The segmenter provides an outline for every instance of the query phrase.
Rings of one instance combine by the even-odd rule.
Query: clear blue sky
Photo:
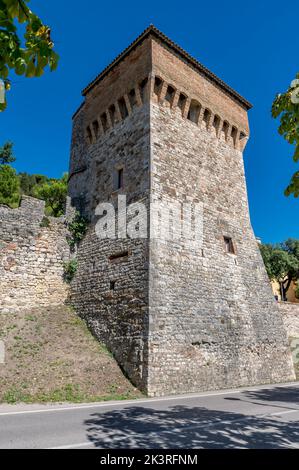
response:
[[[8,111],[0,114],[0,145],[7,139],[14,141],[17,160],[15,166],[17,170],[59,177],[68,167],[71,130],[71,116],[81,102],[80,92],[87,84],[152,22],[157,27],[254,104],[254,108],[250,111],[251,139],[245,153],[246,172],[252,223],[256,234],[265,242],[275,242],[291,237],[299,238],[299,200],[284,197],[283,191],[296,167],[291,158],[292,149],[277,133],[278,122],[273,121],[269,113],[275,93],[284,91],[299,70],[299,36],[298,32],[299,2],[294,0],[286,1],[254,1],[248,2],[215,0],[211,1],[139,1],[59,0],[44,1],[31,0],[31,9],[40,15],[52,28],[52,35],[61,58],[58,71],[37,79],[15,78],[9,97]]]

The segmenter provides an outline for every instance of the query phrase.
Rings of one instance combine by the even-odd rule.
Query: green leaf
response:
[[[0,72],[0,76],[3,80],[4,79],[8,78],[9,72],[9,70],[7,66],[3,66],[5,67],[1,68]]]
[[[273,103],[271,112],[273,118],[280,118],[280,124],[278,129],[278,133],[291,145],[295,147],[293,156],[293,160],[297,163],[299,160],[299,105],[294,98],[294,90],[298,82],[293,80],[288,89],[285,93],[276,96]],[[299,175],[297,171],[292,178],[290,183],[285,191],[285,196],[290,196],[292,193],[294,197],[299,197]],[[299,78],[299,72],[295,77]]]
[[[28,63],[26,71],[26,77],[29,77],[30,78],[35,76],[35,66],[33,62],[32,61]]]
[[[0,78],[7,80],[9,77],[9,70],[13,69],[17,75],[29,77],[40,77],[48,65],[51,71],[56,69],[58,62],[58,56],[53,50],[53,43],[50,36],[51,31],[49,27],[43,24],[42,20],[28,8],[28,0],[0,0]],[[25,24],[25,29],[24,38],[21,37],[17,28],[17,22]],[[0,111],[4,111],[6,103],[1,105]],[[21,46],[25,43],[25,47]]]

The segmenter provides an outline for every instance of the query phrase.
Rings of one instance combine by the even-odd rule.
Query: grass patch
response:
[[[95,339],[85,322],[71,309],[65,306],[36,308],[9,315],[0,316],[0,337],[5,341],[5,364],[0,366],[0,402],[12,404],[19,403],[57,403],[67,402],[74,403],[132,399],[142,397],[141,393],[131,384],[118,365],[112,355],[105,346]]]
[[[117,393],[115,389],[110,391],[112,393],[99,396],[86,394],[81,390],[79,385],[68,384],[61,388],[53,390],[47,393],[38,393],[33,395],[24,391],[28,388],[26,384],[20,389],[13,387],[3,394],[0,402],[10,404],[24,403],[28,404],[41,403],[58,403],[62,402],[75,403],[80,403],[84,402],[86,403],[108,401],[119,401],[137,398],[129,391],[122,393]]]

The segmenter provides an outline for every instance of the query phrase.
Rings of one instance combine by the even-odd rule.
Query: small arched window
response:
[[[114,125],[116,121],[116,108],[114,104],[112,104],[109,108],[109,112],[110,116],[111,124]]]
[[[92,137],[92,133],[89,125],[86,130],[87,135],[88,143],[91,144],[93,139]]]
[[[187,101],[187,96],[182,93],[180,93],[177,106],[181,110],[182,114],[183,114]]]
[[[161,78],[156,76],[155,79],[154,88],[154,92],[157,97],[159,97],[162,89],[163,83],[163,82]]]
[[[118,104],[120,112],[122,119],[124,119],[128,116],[128,112],[126,103],[124,98],[123,97],[118,100]]]
[[[241,151],[243,151],[245,147],[247,141],[246,138],[247,137],[245,133],[244,132],[240,132],[239,141],[239,147]]]
[[[170,84],[167,88],[166,94],[165,96],[165,100],[171,104],[172,104],[174,99],[175,94],[175,90]]]
[[[130,103],[132,110],[137,104],[137,99],[135,89],[133,88],[129,93],[128,95]]]
[[[191,101],[188,114],[187,117],[188,120],[197,124],[199,119],[201,107],[200,103],[195,100],[191,100]]]
[[[105,132],[107,131],[109,127],[108,125],[108,121],[106,113],[103,113],[100,118],[101,120],[102,125],[104,133]]]
[[[145,95],[146,89],[148,82],[148,78],[147,77],[141,82],[140,82],[139,86],[140,96],[143,104],[145,101],[146,97]]]
[[[238,132],[236,127],[234,126],[232,126],[231,135],[234,145],[235,146],[236,146],[237,136],[237,132]]]
[[[220,117],[217,115],[215,115],[213,121],[213,128],[215,129],[216,135],[218,135],[220,124],[221,120],[220,122]]]
[[[99,134],[99,124],[97,120],[94,120],[92,126],[93,124],[93,129],[95,137],[97,138]]]
[[[208,129],[208,126],[209,128],[211,117],[211,111],[209,109],[205,109],[203,117],[203,121]]]
[[[226,120],[225,122],[224,120],[222,128],[222,133],[225,140],[227,140],[228,136],[229,126],[229,124]]]

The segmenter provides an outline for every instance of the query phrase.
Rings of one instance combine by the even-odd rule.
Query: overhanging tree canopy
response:
[[[13,163],[16,160],[13,153],[13,143],[11,142],[7,142],[1,147],[0,148],[0,165]]]
[[[272,105],[272,116],[275,118],[280,118],[280,125],[278,131],[285,139],[289,143],[295,146],[293,159],[296,163],[299,162],[299,72],[296,78],[297,79],[293,80],[289,88],[285,93],[277,95],[277,96]],[[285,191],[285,195],[288,196],[293,194],[295,198],[299,196],[299,170],[293,176],[288,186]]]
[[[48,65],[51,71],[56,69],[58,62],[58,55],[53,50],[54,44],[51,38],[51,31],[49,27],[43,24],[40,18],[29,9],[28,4],[29,0],[0,0],[0,80],[4,81],[6,90],[10,89],[10,71],[12,70],[18,75],[22,75],[28,77],[40,77]],[[25,23],[25,32],[23,38],[20,37],[16,24],[16,22]],[[6,106],[6,99],[5,102],[0,104],[0,111],[4,110]]]

